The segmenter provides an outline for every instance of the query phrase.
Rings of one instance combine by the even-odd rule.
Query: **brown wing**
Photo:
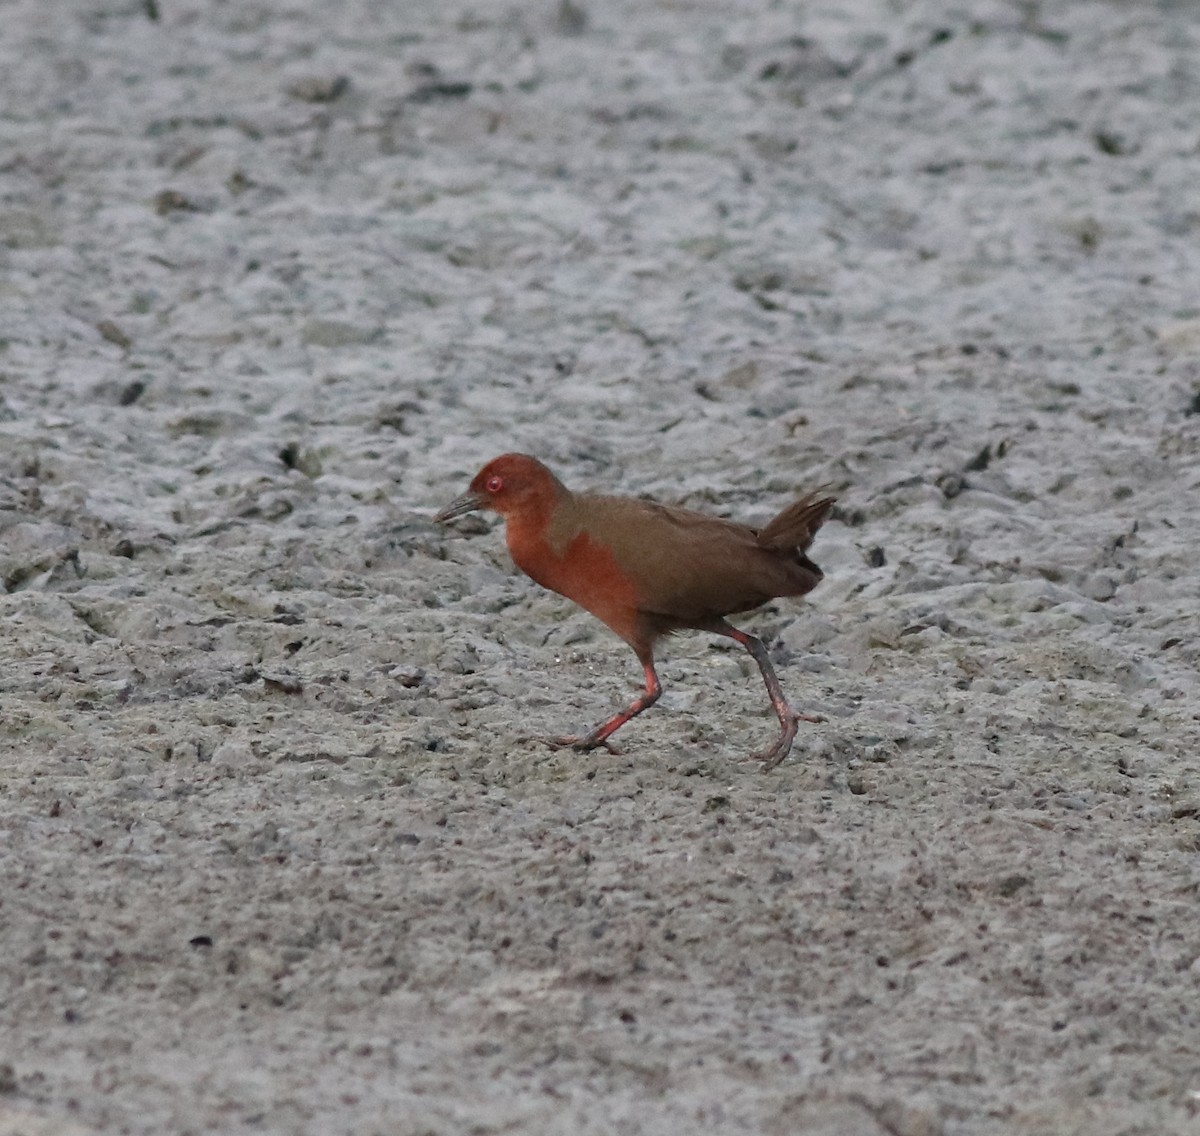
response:
[[[796,507],[786,510],[763,531],[774,532],[771,546],[764,546],[760,534],[748,526],[684,509],[624,498],[579,495],[575,498],[576,520],[594,538],[610,549],[623,574],[633,582],[638,599],[638,610],[666,625],[686,626],[757,607],[774,597],[805,594],[822,578],[819,570],[792,545],[781,544],[794,532],[799,521],[783,521]],[[827,508],[811,501],[806,523],[809,543]]]

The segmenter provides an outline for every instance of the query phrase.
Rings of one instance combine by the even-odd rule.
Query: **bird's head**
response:
[[[434,520],[444,522],[473,511],[492,510],[507,518],[516,515],[530,515],[551,510],[562,495],[568,491],[547,467],[535,458],[525,454],[509,453],[500,456],[487,463],[471,481],[468,492],[459,497],[438,513]]]

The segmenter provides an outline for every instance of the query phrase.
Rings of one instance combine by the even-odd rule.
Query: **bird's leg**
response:
[[[653,705],[661,696],[662,688],[654,667],[653,657],[647,652],[644,656],[639,653],[645,675],[646,689],[623,710],[601,723],[584,735],[555,738],[550,740],[550,744],[557,748],[574,748],[583,752],[602,746],[614,753],[620,753],[607,739],[624,724]]]
[[[716,620],[702,629],[731,638],[744,647],[755,660],[763,677],[772,705],[781,725],[781,734],[775,743],[764,750],[751,755],[753,759],[761,760],[765,771],[774,768],[786,758],[793,744],[799,721],[820,722],[821,718],[796,712],[789,704],[776,675],[765,647],[759,639],[738,629],[724,620]]]

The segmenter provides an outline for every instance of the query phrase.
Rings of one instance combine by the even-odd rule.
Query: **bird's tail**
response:
[[[803,552],[809,548],[817,532],[836,500],[833,496],[826,495],[827,486],[822,486],[800,498],[781,512],[757,534],[757,542],[760,547],[776,551],[785,551],[797,549]]]

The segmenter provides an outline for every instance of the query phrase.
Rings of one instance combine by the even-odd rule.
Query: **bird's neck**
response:
[[[564,494],[556,499],[539,500],[515,514],[506,517],[506,542],[511,556],[519,568],[538,582],[553,588],[548,578],[554,575],[579,527],[573,521],[572,497],[565,489]]]

